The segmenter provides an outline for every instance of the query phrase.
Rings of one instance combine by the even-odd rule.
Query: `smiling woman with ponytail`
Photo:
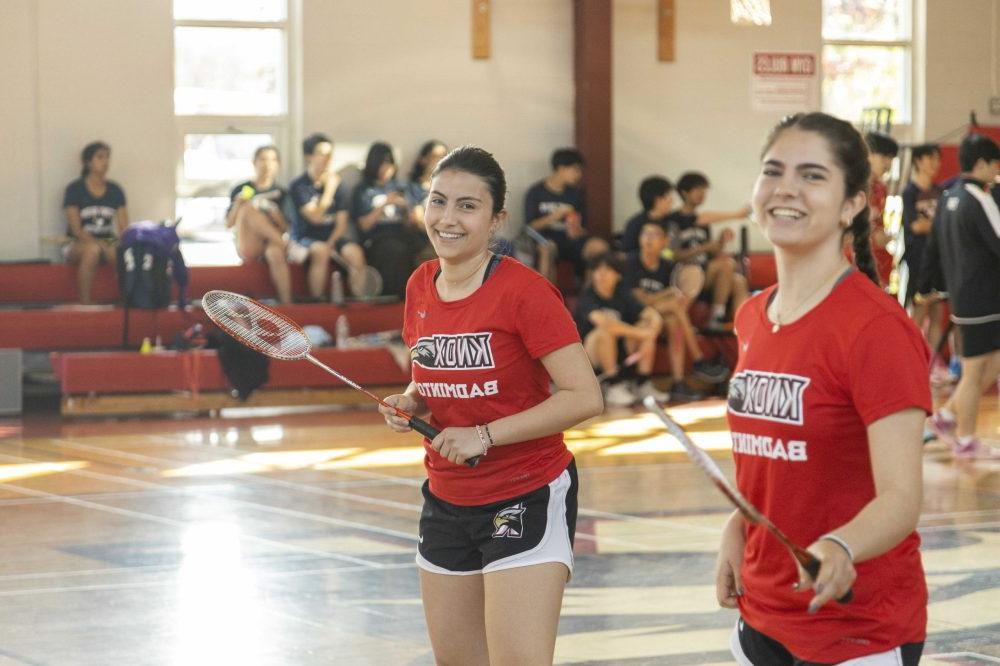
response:
[[[723,531],[715,586],[719,605],[739,609],[741,617],[730,644],[738,663],[783,665],[818,663],[917,664],[925,638],[927,592],[915,529],[921,504],[922,425],[931,405],[928,383],[928,351],[922,337],[900,306],[880,288],[871,252],[868,195],[870,168],[866,143],[851,124],[823,113],[793,115],[781,121],[767,138],[753,196],[754,217],[775,249],[779,283],[748,300],[735,317],[740,356],[730,387],[737,394],[758,386],[785,396],[780,405],[730,399],[727,418],[734,436],[756,441],[795,441],[803,448],[796,456],[765,457],[751,450],[734,452],[737,485],[748,500],[765,511],[793,542],[806,543],[822,565],[813,580],[764,529],[733,513]],[[851,234],[857,266],[850,265],[842,250],[846,234]],[[851,603],[834,602],[853,589]]]

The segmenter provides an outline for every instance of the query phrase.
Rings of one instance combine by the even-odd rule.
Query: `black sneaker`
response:
[[[719,383],[726,380],[730,374],[729,368],[725,365],[717,361],[708,361],[703,359],[693,364],[693,372],[695,376],[704,381],[711,383]]]
[[[690,387],[684,381],[680,381],[674,383],[670,390],[671,400],[677,402],[684,402],[700,400],[705,396],[702,393]]]

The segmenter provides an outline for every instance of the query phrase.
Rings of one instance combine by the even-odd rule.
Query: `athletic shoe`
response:
[[[616,407],[630,407],[636,402],[637,398],[630,389],[626,382],[617,382],[606,387],[604,395],[604,401],[607,406]]]
[[[704,396],[702,393],[690,387],[684,381],[675,382],[671,389],[671,393],[672,397],[675,402],[683,402],[701,400]]]
[[[1000,449],[984,443],[978,438],[975,437],[964,444],[956,439],[953,445],[953,451],[956,459],[973,460],[1000,460]]]
[[[730,371],[727,366],[717,361],[708,361],[703,359],[693,363],[693,374],[704,381],[711,383],[719,383],[724,381],[730,376]]]
[[[957,443],[956,433],[957,423],[954,419],[947,418],[936,410],[928,420],[927,425],[929,429],[933,432],[941,439],[955,446]]]
[[[647,397],[653,397],[657,402],[665,403],[670,400],[670,393],[658,390],[652,381],[646,381],[639,385],[636,389],[635,393],[637,398],[641,400]]]

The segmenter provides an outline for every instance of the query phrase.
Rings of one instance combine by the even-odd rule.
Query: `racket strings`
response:
[[[220,291],[210,291],[203,297],[202,306],[209,318],[227,333],[246,346],[270,357],[285,360],[303,359],[311,350],[311,345],[303,330],[294,323],[248,298],[235,293]]]

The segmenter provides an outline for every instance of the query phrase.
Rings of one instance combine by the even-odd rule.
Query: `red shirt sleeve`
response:
[[[849,353],[850,389],[854,405],[866,426],[888,415],[910,408],[918,408],[929,414],[932,408],[929,381],[929,350],[920,333],[912,323],[894,314],[887,313],[871,320],[855,340]]]
[[[531,357],[537,359],[551,352],[570,344],[580,342],[580,338],[572,318],[560,294],[553,285],[543,278],[538,278],[525,285],[518,298],[514,313],[516,328]]]

